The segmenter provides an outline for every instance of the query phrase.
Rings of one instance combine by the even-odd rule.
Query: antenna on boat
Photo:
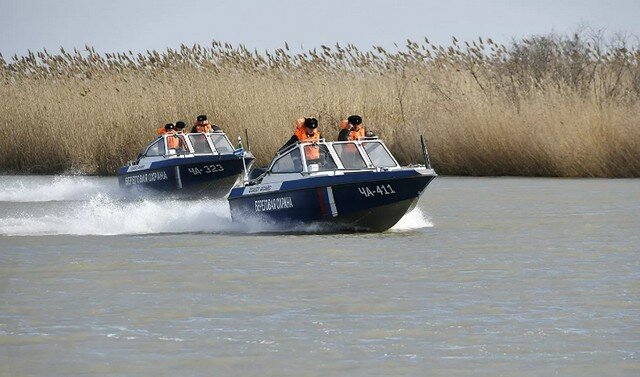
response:
[[[247,150],[250,151],[251,151],[250,141],[249,138],[248,130],[249,129],[245,128],[245,136],[247,144]]]
[[[243,181],[245,183],[249,181],[247,167],[245,157],[245,152],[242,144],[242,140],[240,136],[238,136],[238,145],[236,149],[234,150],[234,154],[242,157],[243,168],[244,172]]]
[[[431,165],[429,156],[424,138],[422,134],[421,133],[420,138],[421,144],[426,168],[431,169]]]

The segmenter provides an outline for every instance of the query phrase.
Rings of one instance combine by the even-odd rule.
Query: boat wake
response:
[[[241,225],[232,222],[226,199],[211,199],[185,200],[154,198],[132,200],[131,194],[120,190],[116,181],[110,178],[86,177],[26,177],[7,181],[3,176],[5,187],[0,194],[0,235],[21,236],[66,235],[133,235],[175,233],[249,234],[254,233],[295,233],[302,234],[325,233],[331,231],[315,225],[298,224],[284,228],[280,225],[262,221],[257,219]],[[409,231],[432,226],[430,222],[418,208],[404,216],[390,231],[395,232]]]
[[[157,200],[146,200],[134,202],[123,202],[98,194],[86,202],[77,205],[66,203],[66,208],[44,214],[21,214],[17,217],[0,219],[0,234],[11,235],[115,235],[138,234],[204,232],[232,230],[232,224],[224,201],[201,200],[197,201]]]
[[[416,206],[413,210],[403,216],[398,223],[391,228],[390,231],[400,232],[405,231],[409,231],[433,227],[433,224],[429,218]]]
[[[226,234],[241,233],[325,233],[327,229],[302,225],[284,229],[276,225],[263,222],[257,220],[241,225],[231,222],[228,205],[225,199],[189,201],[167,200],[145,200],[137,202],[121,202],[100,194],[84,203],[44,214],[28,214],[22,213],[14,217],[0,218],[0,235],[25,236],[53,235],[133,235],[171,233],[222,233]],[[390,231],[395,232],[409,231],[432,226],[418,208],[403,217]]]
[[[72,176],[55,176],[51,177],[35,176],[24,176],[20,177],[10,176],[0,178],[3,188],[0,192],[0,202],[37,202],[60,201],[86,201],[99,194],[106,195],[112,198],[125,198],[129,196],[126,191],[120,189],[116,180],[112,178],[107,178]]]

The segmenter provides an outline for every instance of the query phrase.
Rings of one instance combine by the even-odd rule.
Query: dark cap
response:
[[[207,120],[207,116],[205,115],[200,115],[198,116],[197,117],[197,121],[205,121]]]
[[[184,122],[182,121],[178,121],[175,123],[175,127],[180,130],[185,128],[186,126]]]
[[[352,115],[347,118],[348,123],[354,125],[358,125],[362,123],[362,119],[360,116],[356,115]]]
[[[164,130],[171,130],[175,129],[175,127],[173,123],[167,123],[164,128],[166,129]]]
[[[306,128],[314,129],[318,127],[318,123],[317,119],[313,118],[305,118],[304,124]]]

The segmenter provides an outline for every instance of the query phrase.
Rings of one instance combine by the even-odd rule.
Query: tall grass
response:
[[[135,156],[154,136],[154,129],[176,119],[191,122],[197,114],[205,113],[233,138],[249,129],[253,151],[264,164],[292,133],[294,119],[303,116],[317,116],[324,136],[331,141],[337,137],[339,119],[355,113],[362,115],[368,128],[383,138],[401,162],[421,162],[418,134],[425,134],[435,168],[442,174],[471,175],[494,175],[620,177],[640,177],[640,50],[621,41],[606,44],[594,37],[547,35],[514,41],[507,46],[495,43],[490,39],[461,42],[454,38],[449,46],[437,46],[427,41],[409,41],[395,52],[376,47],[364,52],[351,45],[337,45],[294,54],[287,47],[270,52],[259,52],[214,41],[210,46],[184,46],[162,52],[99,54],[87,45],[82,51],[38,52],[6,59],[0,55],[0,130],[0,171],[40,173],[76,172],[91,174],[115,174],[116,168]]]

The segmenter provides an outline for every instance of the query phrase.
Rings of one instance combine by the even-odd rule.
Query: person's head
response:
[[[209,123],[209,122],[206,115],[199,115],[198,117],[197,115],[196,121],[197,125],[205,125]]]
[[[304,123],[305,129],[307,133],[307,134],[311,135],[318,126],[318,122],[317,119],[313,118],[305,118]]]
[[[175,123],[175,127],[177,131],[182,132],[186,126],[186,124],[182,121],[178,121]]]
[[[356,115],[352,115],[347,118],[348,123],[354,127],[356,129],[360,129],[358,128],[362,127],[362,119],[360,116]]]
[[[167,132],[175,130],[175,125],[172,123],[167,123],[164,128]]]

